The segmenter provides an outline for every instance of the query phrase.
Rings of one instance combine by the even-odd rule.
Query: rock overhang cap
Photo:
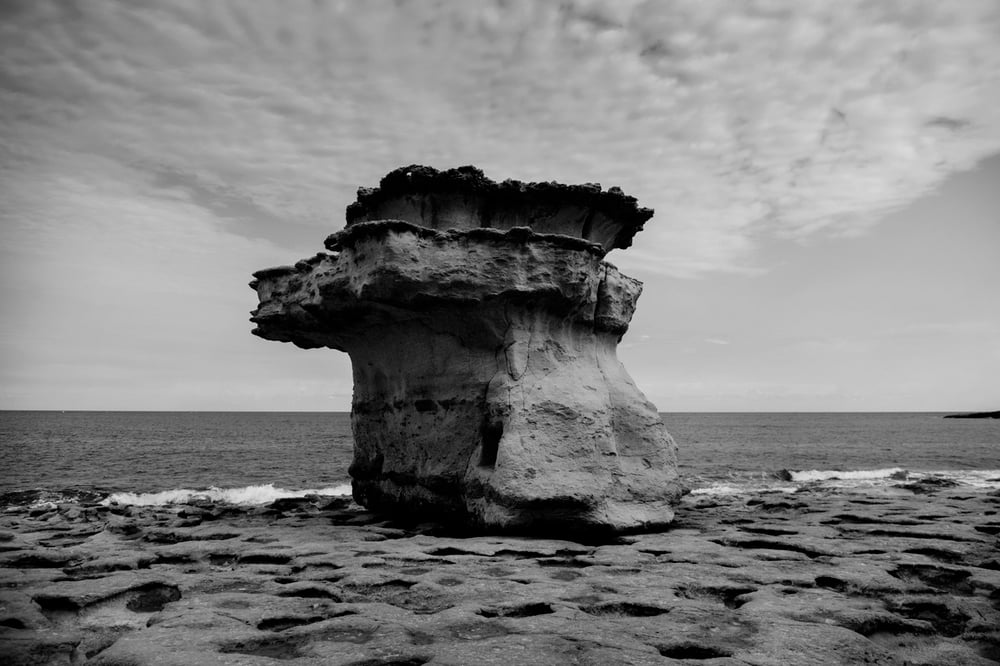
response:
[[[617,185],[605,190],[597,183],[568,185],[555,182],[524,182],[510,179],[499,182],[489,179],[481,169],[471,165],[445,170],[415,164],[394,169],[382,178],[377,188],[359,187],[356,200],[346,208],[347,227],[358,223],[394,217],[431,228],[446,229],[450,228],[526,226],[543,233],[560,233],[600,243],[607,249],[630,247],[634,236],[655,213],[652,209],[639,206],[636,198],[625,194]],[[464,209],[461,222],[456,222],[457,216],[448,217],[448,209],[453,213],[456,204]]]

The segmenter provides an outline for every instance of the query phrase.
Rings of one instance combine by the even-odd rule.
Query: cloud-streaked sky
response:
[[[618,185],[658,213],[628,251],[614,251],[608,259],[647,284],[633,326],[620,348],[624,364],[660,410],[921,410],[996,409],[1000,403],[1000,60],[1000,1],[604,1],[546,2],[448,0],[436,2],[168,2],[6,0],[0,14],[0,408],[103,409],[349,409],[351,382],[348,358],[333,351],[304,351],[251,337],[246,319],[256,297],[245,285],[252,270],[315,254],[327,234],[343,227],[343,211],[359,185],[374,185],[389,169],[415,162],[444,168],[473,163],[492,177]]]

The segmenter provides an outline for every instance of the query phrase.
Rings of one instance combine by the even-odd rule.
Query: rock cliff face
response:
[[[252,317],[255,335],[308,348],[326,347],[350,353],[355,385],[352,414],[356,453],[350,471],[355,499],[371,509],[493,529],[578,531],[643,529],[668,524],[679,495],[674,444],[654,408],[636,387],[614,353],[629,324],[642,285],[601,260],[609,247],[625,247],[651,213],[614,188],[492,182],[471,166],[442,173],[426,167],[409,167],[389,173],[377,190],[360,190],[358,201],[348,208],[348,227],[326,240],[329,251],[292,266],[259,271],[252,282],[261,302]]]

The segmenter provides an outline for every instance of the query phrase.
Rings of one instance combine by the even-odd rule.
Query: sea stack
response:
[[[362,188],[347,210],[347,227],[326,240],[327,251],[291,266],[257,271],[251,284],[261,301],[251,318],[256,336],[306,347],[346,351],[352,360],[354,458],[350,471],[355,501],[374,511],[488,530],[558,534],[633,531],[660,527],[673,520],[673,507],[682,493],[676,470],[676,447],[653,405],[640,392],[616,356],[616,348],[630,322],[642,285],[602,259],[613,248],[627,248],[652,213],[615,187],[491,181],[473,166],[444,171],[411,165],[387,174],[376,189]]]

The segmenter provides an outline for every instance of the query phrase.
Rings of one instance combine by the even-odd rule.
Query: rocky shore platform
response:
[[[451,534],[437,527],[389,522],[342,498],[312,496],[250,507],[203,502],[155,507],[103,505],[96,501],[10,507],[0,517],[0,662],[7,664],[89,664],[109,666],[278,663],[371,666],[498,664],[755,664],[988,664],[1000,659],[1000,495],[989,491],[924,483],[863,491],[805,487],[793,493],[684,497],[670,530],[591,543],[540,538]]]

